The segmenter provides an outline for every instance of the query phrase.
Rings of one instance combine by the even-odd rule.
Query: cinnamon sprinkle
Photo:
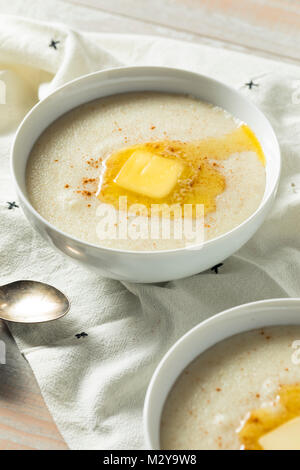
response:
[[[97,192],[95,191],[93,192],[85,190],[77,190],[76,192],[77,194],[81,194],[85,197],[90,197]]]
[[[91,183],[94,183],[96,180],[96,178],[84,178],[82,182],[83,186],[84,185]]]
[[[94,168],[99,168],[99,164],[101,163],[102,159],[100,158],[97,160],[95,160],[95,159],[91,157],[88,161],[87,159],[87,164]]]

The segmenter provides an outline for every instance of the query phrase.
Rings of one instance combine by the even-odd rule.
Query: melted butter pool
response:
[[[97,196],[102,202],[113,205],[118,210],[120,197],[126,196],[128,205],[142,204],[149,210],[152,204],[180,205],[182,207],[186,204],[196,205],[200,204],[204,205],[204,214],[216,211],[216,197],[226,189],[226,179],[220,170],[223,160],[227,159],[230,155],[246,151],[254,151],[261,164],[265,166],[265,157],[262,149],[254,133],[247,125],[243,124],[232,132],[220,137],[210,137],[197,142],[185,142],[169,140],[156,141],[143,143],[121,149],[115,152],[106,160],[99,187]],[[137,151],[162,157],[166,159],[180,161],[183,165],[183,169],[171,192],[162,198],[153,198],[119,186],[116,181],[118,175],[130,157]]]
[[[252,411],[239,432],[239,436],[244,450],[263,450],[259,443],[259,439],[266,434],[291,420],[300,416],[300,384],[282,386],[278,392],[276,401],[272,408],[262,408]]]

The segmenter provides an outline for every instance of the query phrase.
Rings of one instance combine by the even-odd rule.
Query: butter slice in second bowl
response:
[[[119,186],[125,189],[156,199],[160,199],[166,197],[172,190],[176,184],[184,168],[184,164],[178,160],[167,158],[148,152],[137,150],[130,157],[123,166],[115,179],[115,183]]]
[[[263,436],[259,439],[259,443],[264,450],[300,450],[300,416],[287,422],[271,431]]]

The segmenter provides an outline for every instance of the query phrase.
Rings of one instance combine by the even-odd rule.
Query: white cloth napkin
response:
[[[145,392],[153,371],[167,349],[185,332],[204,319],[224,309],[246,302],[267,298],[300,295],[300,68],[234,52],[155,37],[124,36],[74,32],[62,26],[4,16],[0,20],[0,80],[6,84],[5,104],[0,104],[0,246],[1,283],[27,278],[48,282],[63,290],[72,301],[71,311],[64,319],[40,326],[9,324],[10,328],[22,353],[30,363],[51,413],[68,445],[74,449],[133,449],[143,447],[142,410]],[[277,201],[268,219],[250,242],[236,254],[225,261],[218,271],[211,270],[184,280],[158,285],[127,284],[105,279],[78,266],[56,252],[31,228],[20,208],[8,203],[14,202],[18,205],[9,173],[9,149],[16,126],[24,114],[36,101],[61,84],[84,73],[115,66],[121,64],[151,64],[175,66],[208,74],[239,88],[268,115],[281,142],[283,169]],[[3,86],[0,92],[0,103],[4,103]],[[88,335],[78,338],[74,335],[83,332]],[[245,84],[252,81],[256,84],[250,88]]]

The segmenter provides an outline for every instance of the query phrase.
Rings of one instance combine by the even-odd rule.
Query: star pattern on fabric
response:
[[[223,266],[223,263],[219,263],[217,264],[211,268],[211,271],[214,271],[216,275],[217,273],[218,275],[219,269],[220,268]]]
[[[8,209],[9,210],[11,210],[15,208],[19,208],[19,207],[16,203],[15,201],[11,202],[7,201]]]
[[[60,42],[59,40],[55,40],[53,38],[49,44],[49,47],[54,49],[57,50],[57,44],[61,43]]]
[[[258,84],[253,82],[253,80],[249,81],[251,82],[245,83],[245,87],[246,85],[250,90],[254,87],[258,87],[260,85]]]
[[[76,338],[78,339],[82,337],[86,337],[89,335],[87,333],[83,332],[82,333],[76,334],[75,335]]]
[[[298,191],[295,183],[291,183],[291,186],[293,193],[297,193]]]

